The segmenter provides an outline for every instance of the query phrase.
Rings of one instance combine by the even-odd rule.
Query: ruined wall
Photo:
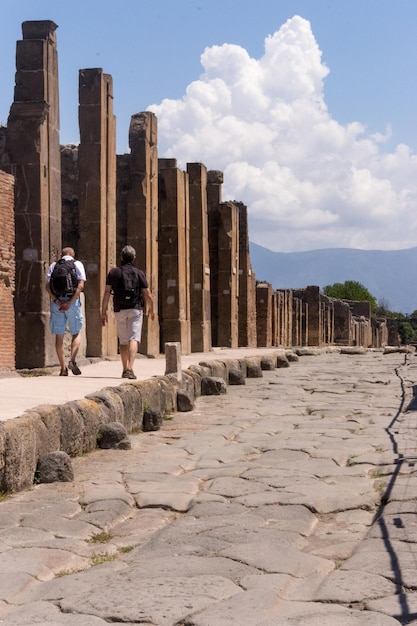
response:
[[[0,304],[0,372],[15,369],[15,318],[13,297],[15,285],[15,268],[14,241],[15,237],[14,228],[14,177],[0,170]]]

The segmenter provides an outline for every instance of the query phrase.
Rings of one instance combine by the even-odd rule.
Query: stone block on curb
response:
[[[246,364],[247,368],[247,378],[259,378],[263,377],[263,374],[260,362],[260,358],[254,357],[247,360]]]
[[[4,430],[4,467],[0,474],[1,478],[0,491],[7,493],[22,490],[32,485],[37,463],[37,440],[36,431],[33,427],[33,422],[30,417],[24,415],[15,419],[6,421],[3,426]]]
[[[211,360],[213,361],[201,362],[200,365],[208,368],[210,373],[210,377],[215,377],[222,378],[225,382],[227,379],[227,368],[224,362],[217,360]]]
[[[162,415],[170,414],[175,412],[177,404],[177,394],[178,382],[175,376],[168,375],[166,376],[158,378],[158,382],[160,389],[160,410]],[[141,413],[143,413],[143,408]]]
[[[86,398],[95,402],[101,406],[102,423],[106,423],[116,421],[123,423],[124,415],[124,409],[122,400],[119,394],[112,388],[108,387],[102,389],[98,392],[93,394],[87,395]]]
[[[122,424],[118,422],[113,422],[111,423],[103,424],[100,428],[99,436],[97,438],[97,443],[100,449],[131,449],[131,444],[126,427]]]
[[[61,406],[56,407],[61,419],[60,442],[60,449],[67,453],[69,456],[73,457],[83,453],[84,431],[84,424],[82,416],[75,402],[69,402]]]
[[[144,432],[150,432],[159,430],[162,426],[163,420],[161,415],[159,411],[150,408],[146,408],[143,415],[143,419],[142,428]]]
[[[97,448],[97,435],[101,422],[102,424],[100,405],[91,400],[83,399],[82,400],[78,400],[73,403],[81,416],[84,425],[83,432],[82,452],[87,453]]]
[[[68,454],[62,451],[56,451],[41,455],[38,461],[36,473],[36,477],[39,483],[68,482],[72,482],[74,478],[74,473],[70,458]]]
[[[141,397],[136,388],[136,387],[128,383],[126,383],[114,388],[109,388],[110,391],[119,397],[122,402],[123,408],[123,412],[120,419],[116,419],[116,415],[113,419],[123,424],[129,433],[136,429],[139,429],[141,425],[141,419],[143,408]]]
[[[183,372],[183,380],[191,379],[193,384],[194,390],[194,398],[201,396],[201,381],[203,376],[201,373],[197,373],[194,369],[189,368]]]
[[[162,414],[161,397],[161,388],[158,380],[155,376],[155,378],[130,383],[135,387],[139,393],[141,397],[142,401],[142,406],[145,408],[150,408]]]
[[[194,410],[194,396],[187,390],[179,390],[177,394],[177,410],[180,412],[186,412]]]
[[[222,377],[204,377],[202,380],[202,395],[219,395],[227,393],[226,383]]]
[[[272,357],[267,357],[263,356],[265,357],[261,357],[260,362],[261,369],[264,371],[272,371],[275,369],[276,365],[276,359]]]
[[[286,355],[282,355],[278,354],[276,360],[276,367],[279,368],[286,368],[290,367],[290,364],[289,359]]]
[[[234,368],[229,370],[229,376],[228,381],[229,385],[245,385],[246,383],[245,376],[243,372],[239,369]]]

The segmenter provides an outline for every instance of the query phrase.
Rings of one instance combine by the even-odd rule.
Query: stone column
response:
[[[217,345],[232,348],[238,347],[238,300],[239,278],[238,272],[239,264],[239,212],[236,203],[230,202],[220,203],[219,210],[218,251],[218,312]]]
[[[108,271],[116,262],[115,238],[116,234],[116,209],[115,204],[116,182],[116,125],[113,113],[113,93],[111,76],[103,73],[102,68],[79,70],[79,113],[80,141],[78,153],[79,179],[79,214],[80,224],[79,257],[85,265],[87,276],[85,292],[85,308],[87,347],[86,352],[87,356],[117,355],[117,337],[114,317],[109,313],[109,323],[103,328],[100,321],[101,303]]]
[[[207,191],[207,171],[204,165],[200,163],[187,163],[187,170],[189,181],[190,227],[190,310],[191,334],[191,352],[207,352],[212,349],[211,338],[210,270],[208,236]]]
[[[219,207],[222,201],[222,195],[223,173],[217,170],[209,170],[207,177],[207,199],[208,221],[209,254],[210,272],[210,284],[211,316],[212,346],[220,346],[218,336],[218,315],[219,297],[218,234],[220,218]]]
[[[238,343],[239,347],[256,347],[257,343],[256,330],[256,278],[252,268],[249,253],[249,243],[248,212],[247,207],[242,203],[237,203],[239,214],[239,290],[238,313]]]
[[[177,168],[175,159],[159,159],[159,304],[161,353],[166,342],[181,342],[182,354],[188,354],[191,350],[189,284],[189,213],[188,190],[188,174]]]
[[[15,302],[16,328],[16,368],[41,367],[55,364],[57,360],[53,343],[49,330],[49,296],[45,290],[45,274],[50,261],[59,258],[61,247],[61,195],[59,127],[58,64],[55,30],[57,26],[53,21],[26,21],[22,24],[23,40],[17,42],[16,63],[16,84],[8,121],[7,147],[12,161],[15,178],[16,283]]]
[[[256,292],[257,318],[257,347],[271,347],[272,343],[272,286],[266,282],[258,282]]]
[[[135,249],[137,254],[136,265],[145,272],[154,300],[155,320],[151,321],[145,316],[143,325],[142,338],[138,351],[143,354],[156,356],[160,352],[159,337],[158,298],[158,170],[157,143],[157,118],[152,112],[135,113],[131,118],[129,134],[129,144],[131,151],[129,162],[130,168],[130,175],[129,188],[127,195],[127,223],[126,244],[132,245]]]

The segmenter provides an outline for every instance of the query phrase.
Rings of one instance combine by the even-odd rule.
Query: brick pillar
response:
[[[238,345],[241,347],[256,347],[257,343],[256,330],[256,278],[252,268],[249,253],[248,209],[243,203],[237,203],[239,214],[239,278],[238,311]]]
[[[129,144],[131,151],[129,162],[130,173],[129,188],[127,195],[127,223],[126,244],[132,245],[136,251],[137,257],[135,265],[145,272],[154,300],[155,320],[151,321],[146,316],[144,319],[141,342],[139,348],[139,353],[156,356],[160,352],[159,337],[158,298],[158,170],[157,143],[157,118],[153,113],[145,112],[132,115],[129,133]]]
[[[14,243],[15,239],[14,216],[14,177],[0,170],[0,222],[2,226],[0,230],[0,345],[0,371],[14,370],[15,366],[15,329],[14,300],[13,295],[15,287],[15,256]]]
[[[266,282],[258,282],[256,292],[257,316],[257,347],[271,347],[272,343],[272,285]]]
[[[238,300],[239,278],[238,272],[239,264],[239,212],[236,203],[232,202],[220,203],[219,210],[218,251],[218,326],[217,333],[218,345],[231,348],[238,348]]]
[[[187,163],[187,169],[189,180],[190,227],[190,311],[191,333],[191,352],[207,352],[212,349],[211,326],[210,279],[209,249],[208,242],[207,186],[207,171],[204,165],[200,163]]]
[[[188,190],[188,174],[176,168],[176,159],[159,159],[159,304],[160,326],[160,349],[162,353],[166,342],[181,342],[182,354],[189,354],[191,349],[189,284],[189,213]]]
[[[85,292],[85,308],[87,347],[86,352],[87,356],[117,355],[117,337],[114,317],[109,314],[109,322],[104,328],[100,322],[101,302],[108,270],[116,264],[115,238],[116,234],[116,209],[115,204],[116,182],[116,147],[115,142],[116,126],[113,108],[112,78],[99,68],[79,70],[79,115],[80,141],[78,153],[80,238],[78,256],[85,266],[87,277]]]
[[[212,346],[220,346],[218,336],[218,316],[219,298],[218,235],[220,218],[219,207],[222,201],[222,195],[223,173],[217,170],[209,170],[207,176],[207,199],[208,221],[209,254],[210,272],[210,284],[211,316]]]
[[[55,32],[57,25],[51,21],[29,21],[22,24],[23,40],[17,42],[16,63],[16,83],[13,103],[9,113],[7,144],[15,175],[16,282],[15,303],[16,325],[16,368],[49,366],[56,363],[56,354],[49,330],[49,297],[45,289],[45,274],[50,261],[58,258],[61,250],[61,188],[59,132],[58,64]]]

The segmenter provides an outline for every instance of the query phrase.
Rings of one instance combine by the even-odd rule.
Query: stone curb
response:
[[[148,408],[159,412],[163,417],[177,412],[177,395],[179,390],[184,391],[193,400],[202,394],[202,379],[209,377],[221,379],[228,385],[230,370],[240,370],[246,378],[255,369],[262,375],[262,370],[283,367],[283,349],[268,354],[236,359],[218,359],[206,360],[181,372],[180,380],[173,374],[159,376],[143,381],[124,383],[114,387],[106,387],[82,399],[59,405],[42,405],[27,411],[19,417],[0,423],[0,492],[6,494],[30,488],[33,484],[40,456],[49,452],[64,451],[71,457],[91,452],[97,448],[97,439],[102,424],[117,422],[123,424],[129,433],[141,430],[144,410]],[[289,349],[284,354],[291,353],[291,361],[295,360],[295,353]]]

